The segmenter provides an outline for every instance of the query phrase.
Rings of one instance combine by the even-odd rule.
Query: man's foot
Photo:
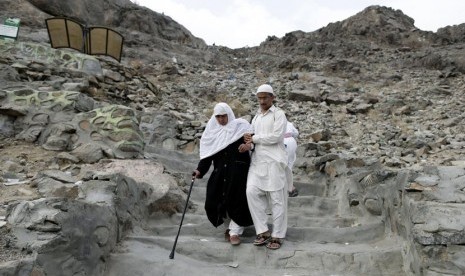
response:
[[[267,248],[273,250],[275,250],[280,248],[282,244],[282,240],[279,238],[271,238],[267,244],[266,245]]]
[[[298,196],[299,193],[297,189],[295,187],[293,190],[289,192],[289,197],[294,197]]]
[[[258,234],[256,238],[253,243],[254,245],[258,246],[265,245],[271,238],[271,234],[268,232],[263,232],[265,233]]]
[[[241,241],[238,235],[231,235],[229,240],[230,240],[231,245],[238,245],[242,242]]]

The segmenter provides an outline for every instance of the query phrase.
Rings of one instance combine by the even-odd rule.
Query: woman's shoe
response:
[[[231,235],[229,240],[230,240],[231,245],[238,245],[242,242],[241,241],[238,235]]]

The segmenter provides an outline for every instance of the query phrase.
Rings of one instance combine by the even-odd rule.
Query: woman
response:
[[[236,119],[232,109],[225,103],[218,103],[214,108],[214,112],[208,123],[200,140],[200,161],[196,169],[192,174],[197,178],[202,178],[208,171],[213,161],[214,169],[208,181],[205,208],[209,220],[216,228],[227,220],[230,220],[228,228],[225,235],[232,245],[236,245],[240,244],[240,236],[243,232],[245,226],[252,225],[252,220],[248,206],[246,196],[246,187],[248,170],[250,163],[250,145],[245,145],[242,138],[245,133],[250,132],[250,125],[245,119]]]

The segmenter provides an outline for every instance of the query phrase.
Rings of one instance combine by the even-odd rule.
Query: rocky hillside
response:
[[[351,276],[372,273],[386,275],[460,275],[464,273],[464,190],[465,145],[464,116],[465,90],[464,25],[446,26],[435,33],[416,29],[413,19],[401,11],[379,6],[370,6],[353,16],[310,33],[295,31],[281,37],[269,37],[258,47],[235,49],[207,45],[169,17],[124,0],[74,1],[2,0],[0,4],[0,18],[19,17],[22,24],[17,42],[0,40],[0,233],[0,275],[102,275],[107,271],[125,271],[114,262],[124,255],[110,256],[128,238],[151,242],[154,250],[168,247],[162,237],[172,234],[178,221],[172,222],[183,209],[191,171],[198,161],[198,142],[215,102],[224,101],[232,106],[237,116],[250,117],[257,108],[252,93],[261,83],[271,83],[278,95],[276,104],[285,110],[288,118],[300,130],[298,156],[294,169],[295,178],[304,196],[290,203],[294,224],[290,230],[289,247],[271,258],[279,264],[275,273],[303,275],[348,272]],[[51,49],[44,19],[63,15],[90,25],[104,25],[119,31],[125,39],[121,64],[107,57],[84,55],[68,49]],[[263,252],[245,251],[240,263],[258,273],[263,263],[249,261],[267,259]],[[202,198],[199,194],[189,208],[195,224],[203,221]],[[215,230],[202,226],[188,232],[203,240]],[[191,250],[200,245],[188,242],[181,249],[189,259],[197,254]],[[224,249],[224,244],[213,244],[206,252],[209,257]],[[345,252],[343,235],[358,244]],[[213,259],[199,258],[194,263],[200,267]],[[310,258],[318,271],[308,273]],[[147,238],[133,238],[142,228]],[[226,273],[231,272],[209,267],[209,272]],[[299,220],[298,214],[307,213],[309,220]],[[380,257],[367,258],[364,249]],[[332,252],[318,262],[321,252]],[[388,265],[382,262],[387,255],[392,262]],[[296,256],[298,250],[309,258]],[[319,251],[309,251],[316,244]],[[171,273],[163,263],[156,263]]]

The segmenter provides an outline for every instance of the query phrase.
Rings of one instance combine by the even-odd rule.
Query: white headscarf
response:
[[[236,119],[234,114],[230,106],[222,102],[215,105],[212,117],[208,122],[200,140],[200,159],[202,159],[213,155],[226,147],[236,141],[246,133],[251,131],[250,123],[241,118]],[[225,114],[228,116],[228,123],[224,126],[219,124],[215,116]]]

